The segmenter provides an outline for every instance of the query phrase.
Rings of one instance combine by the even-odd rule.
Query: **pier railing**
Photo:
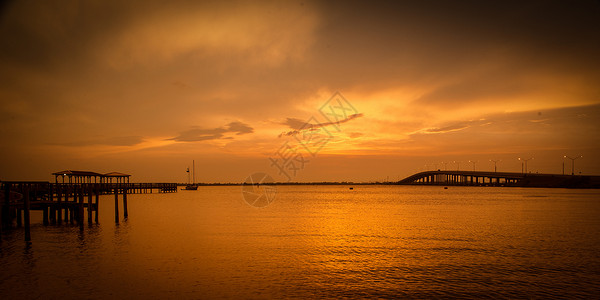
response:
[[[100,194],[111,194],[115,189],[126,190],[127,193],[132,194],[159,193],[166,193],[177,192],[177,183],[86,183],[80,184],[58,183],[49,183],[51,189],[56,190],[60,188],[68,188],[73,186],[90,185],[94,186],[99,190]]]

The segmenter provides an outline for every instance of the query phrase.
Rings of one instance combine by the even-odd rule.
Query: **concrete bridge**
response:
[[[501,186],[524,187],[550,187],[573,188],[600,188],[600,176],[568,175],[528,173],[496,172],[472,171],[443,171],[442,170],[421,172],[410,176],[398,182],[398,184],[415,185],[434,185],[457,186]]]

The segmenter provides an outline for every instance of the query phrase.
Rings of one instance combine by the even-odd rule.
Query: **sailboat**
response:
[[[190,172],[189,167],[186,172],[188,173],[188,184],[181,190],[196,190],[198,189],[198,185],[195,182],[195,161],[193,161],[193,167],[192,171],[193,181],[190,182]]]

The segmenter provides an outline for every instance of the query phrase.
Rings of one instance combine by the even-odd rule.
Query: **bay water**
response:
[[[3,232],[0,244],[0,294],[2,299],[100,299],[151,298],[155,299],[276,298],[420,298],[443,297],[479,298],[488,296],[497,298],[563,297],[600,298],[600,190],[480,187],[398,186],[376,185],[301,185],[297,186],[276,186],[275,200],[267,207],[257,208],[246,204],[240,186],[202,186],[196,191],[180,191],[176,193],[128,195],[129,219],[114,223],[114,196],[100,197],[100,223],[89,226],[86,221],[83,232],[77,225],[43,226],[39,212],[32,213],[32,243],[23,242],[23,230],[18,228]]]

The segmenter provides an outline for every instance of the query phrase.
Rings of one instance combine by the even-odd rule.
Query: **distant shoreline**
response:
[[[600,188],[600,176],[592,175],[564,175],[560,174],[516,173],[499,173],[471,171],[429,171],[417,173],[399,181],[349,182],[345,181],[337,182],[277,182],[265,183],[265,185],[407,185],[422,186],[426,185],[431,186],[484,186],[507,187],[527,187],[550,188],[567,188],[596,189]],[[504,183],[494,182],[455,182],[446,181],[430,182],[414,182],[409,179],[425,176],[441,176],[456,175],[458,174],[467,177],[472,176],[503,177],[505,176],[512,177],[516,177],[514,181]],[[197,183],[198,186],[237,186],[246,185],[246,183]],[[179,187],[187,184],[178,183]]]

